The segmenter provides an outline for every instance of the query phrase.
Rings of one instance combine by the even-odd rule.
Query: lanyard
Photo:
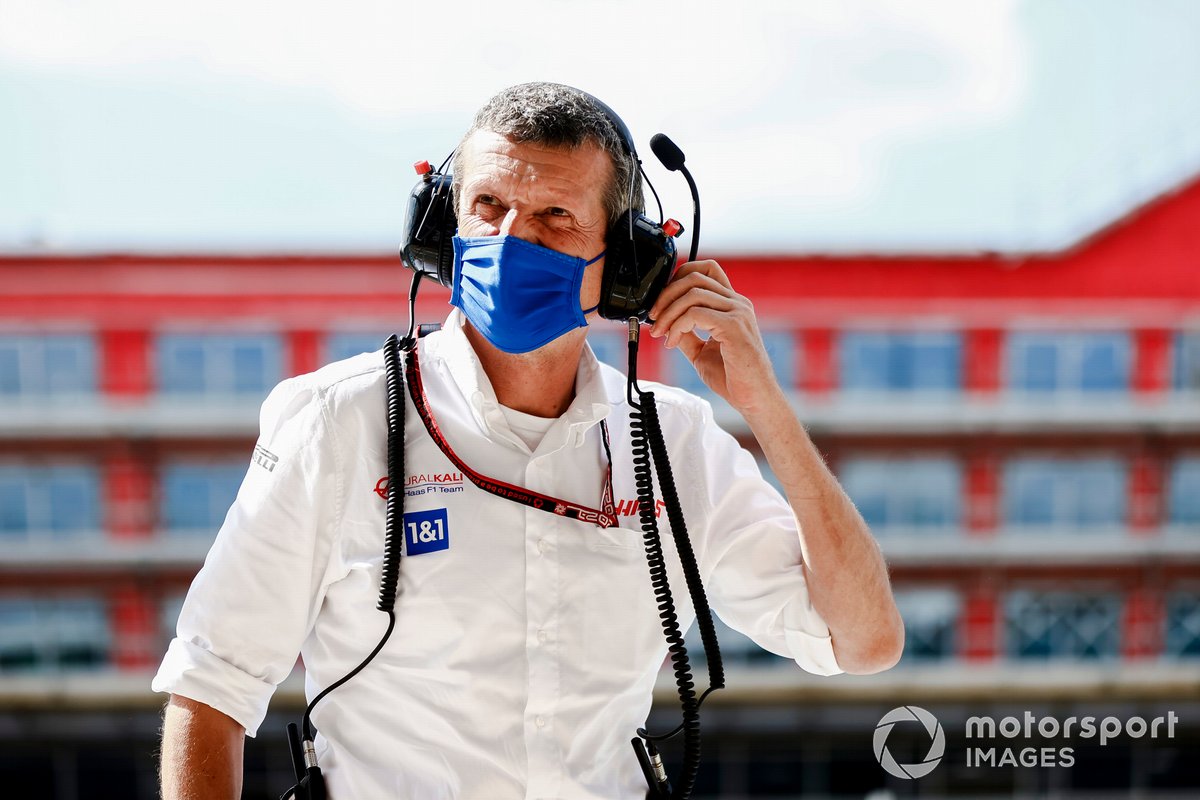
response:
[[[549,513],[595,524],[602,528],[616,527],[618,523],[613,502],[611,455],[608,430],[605,420],[600,421],[603,444],[608,460],[601,498],[602,509],[598,510],[556,498],[488,477],[472,469],[454,452],[432,415],[422,383],[416,349],[407,354],[406,377],[412,401],[429,435],[446,456],[475,486],[488,493]]]

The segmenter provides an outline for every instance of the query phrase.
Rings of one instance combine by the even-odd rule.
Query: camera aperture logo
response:
[[[883,769],[893,776],[904,779],[916,779],[927,775],[940,763],[945,751],[945,736],[942,727],[934,715],[925,709],[915,706],[903,706],[891,710],[882,717],[876,727],[873,738],[873,749],[878,762]],[[931,743],[928,751],[923,760],[917,763],[905,764],[898,763],[887,747],[887,740],[896,722],[916,721],[920,723],[929,735]]]
[[[1075,765],[1073,740],[1098,738],[1101,748],[1123,735],[1131,739],[1150,738],[1174,739],[1179,716],[1173,711],[1150,719],[1138,715],[1123,719],[1113,716],[1071,716],[1063,718],[1036,715],[1027,709],[1022,717],[1006,716],[998,720],[990,716],[971,716],[964,722],[965,766],[969,768],[1069,768]],[[923,777],[934,770],[945,754],[946,740],[942,726],[934,715],[925,709],[909,705],[892,709],[881,718],[874,732],[873,751],[880,766],[892,776],[909,780]],[[887,746],[889,736],[898,722],[919,722],[929,737],[931,746],[922,761],[905,764],[899,763]]]

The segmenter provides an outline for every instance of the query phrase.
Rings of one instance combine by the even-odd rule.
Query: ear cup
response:
[[[676,246],[673,238],[642,213],[642,209],[629,209],[611,226],[607,234],[605,264],[602,276],[599,312],[602,317],[623,322],[632,316],[646,322],[649,309],[669,280],[676,262]],[[642,170],[632,135],[628,127],[612,108],[594,96],[584,93],[602,110],[622,141],[626,152],[638,172]]]
[[[405,266],[426,276],[447,287],[452,286],[454,257],[452,240],[457,230],[457,221],[451,193],[451,176],[432,171],[421,179],[412,189],[406,207],[400,256]]]
[[[606,319],[625,321],[631,316],[646,322],[649,310],[669,280],[676,262],[676,246],[673,238],[665,233],[662,227],[640,213],[628,209],[608,231],[604,269],[602,274],[599,313]]]

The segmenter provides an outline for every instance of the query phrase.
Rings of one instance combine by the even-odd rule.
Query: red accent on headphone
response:
[[[420,160],[422,161],[415,162],[413,166],[417,174],[421,176],[424,176],[432,172],[432,168],[430,164],[427,160]]]
[[[677,237],[683,230],[683,226],[677,221],[673,219],[669,219],[663,224],[662,229],[665,234],[670,237]]]

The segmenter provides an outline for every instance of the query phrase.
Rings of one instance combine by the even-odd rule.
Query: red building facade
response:
[[[875,531],[890,565],[910,636],[905,660],[884,683],[833,683],[826,702],[854,700],[873,685],[893,692],[927,676],[926,703],[982,687],[997,696],[1027,697],[1045,670],[1060,670],[1062,696],[1081,698],[1108,686],[1129,700],[1194,695],[1200,660],[1200,185],[1192,183],[1064,253],[1023,257],[721,258],[734,286],[754,302],[778,374],[818,444]],[[109,695],[141,695],[165,645],[174,615],[249,462],[260,402],[274,382],[378,345],[405,322],[407,277],[393,257],[161,256],[157,255],[0,257],[0,689],[40,675],[36,691],[54,693],[75,674],[103,674]],[[704,391],[680,356],[652,342],[643,353],[639,374]],[[781,674],[771,660],[731,635],[730,660],[752,675]],[[622,331],[613,324],[590,332],[597,353],[623,369]],[[426,287],[416,307],[422,322],[444,317],[448,292]],[[798,675],[773,684],[776,699],[805,696],[818,685]],[[746,426],[717,402],[717,418],[753,448]]]

